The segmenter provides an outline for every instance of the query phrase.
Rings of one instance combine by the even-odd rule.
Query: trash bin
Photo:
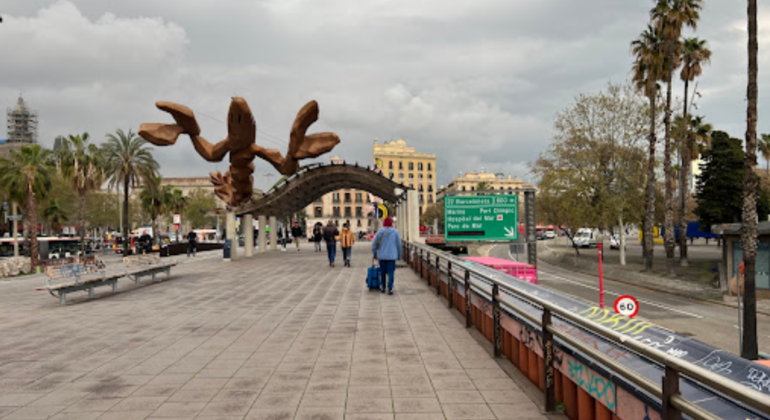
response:
[[[230,239],[226,239],[224,244],[223,251],[223,258],[226,259],[230,259],[231,257],[231,252],[232,240]]]

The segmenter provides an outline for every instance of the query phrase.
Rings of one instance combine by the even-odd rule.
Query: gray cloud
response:
[[[458,173],[482,168],[528,178],[526,165],[548,146],[554,114],[569,104],[577,93],[604,88],[606,82],[627,80],[631,63],[629,44],[644,28],[651,2],[604,0],[485,0],[481,1],[411,0],[370,1],[342,0],[225,0],[214,2],[183,0],[150,1],[82,0],[76,2],[48,0],[8,4],[0,30],[0,54],[5,57],[0,85],[0,103],[11,107],[21,89],[30,104],[40,112],[41,142],[50,145],[56,135],[88,131],[97,139],[117,128],[137,128],[141,122],[170,121],[152,105],[161,98],[187,104],[197,112],[204,136],[213,142],[225,137],[224,119],[231,95],[245,96],[257,117],[259,143],[284,150],[291,124],[299,108],[311,98],[320,101],[321,119],[310,130],[339,132],[344,141],[335,151],[347,160],[370,164],[372,141],[403,137],[419,150],[438,154],[439,183],[445,183]],[[699,111],[715,126],[741,138],[745,111],[745,9],[728,0],[707,1],[698,36],[708,39],[715,54],[700,83]],[[175,147],[155,151],[166,176],[204,176],[208,171],[227,167],[202,162],[185,140]],[[761,69],[770,61],[762,48],[770,34],[761,32]],[[266,164],[257,163],[257,175],[273,172]],[[770,22],[770,15],[762,8],[761,22]],[[768,88],[760,90],[760,101],[770,93]],[[264,188],[266,180],[258,175],[256,183]],[[675,84],[675,94],[682,95],[682,84]],[[760,130],[770,131],[763,123],[760,111]],[[760,88],[767,78],[760,72]]]

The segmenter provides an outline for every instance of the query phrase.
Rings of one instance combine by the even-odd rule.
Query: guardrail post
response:
[[[470,273],[466,268],[464,277],[465,283],[465,308],[466,328],[472,327],[471,310],[471,296],[470,277]]]
[[[439,296],[440,294],[440,286],[441,282],[440,277],[440,256],[436,254],[435,280],[436,282],[436,295]]]
[[[422,280],[423,276],[423,271],[422,273],[423,263],[422,258],[423,250],[421,249],[419,249],[417,260],[417,264],[419,276]]]
[[[543,307],[542,324],[542,335],[544,348],[543,352],[545,387],[545,412],[552,412],[556,410],[555,375],[553,357],[554,347],[552,334],[549,329],[552,324],[551,319],[551,313],[549,309]]]
[[[454,296],[454,287],[452,269],[452,264],[450,260],[448,263],[448,299],[448,308],[451,309],[453,308],[454,304],[453,300]]]
[[[493,315],[494,357],[499,358],[502,354],[501,324],[501,318],[499,294],[499,286],[495,282],[492,289],[492,307]]]
[[[675,395],[679,394],[679,372],[667,365],[665,369],[665,374],[662,380],[663,384],[662,390],[663,392],[662,398],[663,408],[663,420],[681,420],[682,416],[681,412],[671,404],[671,397]]]

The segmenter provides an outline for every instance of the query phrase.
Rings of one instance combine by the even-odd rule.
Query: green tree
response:
[[[648,24],[647,28],[637,39],[632,42],[631,47],[635,59],[632,71],[632,78],[637,87],[649,100],[649,121],[647,170],[645,194],[645,215],[643,221],[643,249],[646,271],[652,271],[654,246],[653,237],[653,230],[655,218],[655,171],[656,165],[655,152],[657,140],[656,136],[657,110],[658,105],[656,101],[659,89],[658,82],[664,75],[664,44],[662,35],[657,27]]]
[[[97,191],[87,196],[86,203],[86,216],[89,225],[99,229],[103,232],[109,230],[118,230],[120,225],[118,204],[119,200],[119,195],[113,192]]]
[[[444,204],[443,200],[440,200],[435,203],[428,206],[420,217],[420,224],[423,226],[433,226],[434,221],[438,220],[439,231],[444,232]]]
[[[95,145],[89,143],[89,136],[87,132],[80,135],[71,135],[64,141],[64,146],[59,152],[60,171],[70,182],[73,189],[78,194],[78,232],[80,239],[81,252],[85,254],[86,232],[86,197],[90,192],[100,188],[104,180],[105,167],[101,150]]]
[[[31,267],[37,267],[39,263],[39,246],[37,236],[37,207],[36,200],[45,196],[50,188],[53,169],[50,158],[51,151],[43,148],[39,145],[29,145],[17,150],[12,150],[7,158],[0,160],[0,183],[6,191],[12,191],[11,195],[18,197],[22,195],[26,195],[25,206],[25,222],[28,226],[30,246]]]
[[[485,191],[494,189],[492,185],[488,182],[484,181],[477,183],[476,187],[476,191]]]
[[[189,223],[191,228],[210,228],[216,224],[216,217],[212,216],[216,210],[216,201],[214,195],[201,189],[195,189],[189,193],[185,201],[185,205],[181,216]]]
[[[684,125],[683,139],[680,143],[680,153],[682,170],[680,172],[680,232],[686,232],[686,205],[689,194],[688,182],[690,177],[691,162],[695,156],[692,152],[694,147],[694,139],[689,128],[691,127],[688,107],[689,83],[702,74],[702,66],[710,62],[711,52],[707,46],[707,41],[696,38],[688,38],[683,41],[681,59],[682,67],[680,78],[684,83],[684,100],[682,121],[688,123]],[[680,234],[680,266],[688,266],[687,245],[686,235]]]
[[[61,206],[58,200],[55,199],[50,201],[43,211],[43,217],[50,225],[50,229],[53,236],[58,236],[61,232],[61,226],[63,222],[67,222],[69,219],[69,212]]]
[[[124,255],[128,255],[130,246],[129,211],[130,188],[157,175],[159,166],[153,157],[149,143],[137,136],[130,129],[127,133],[119,129],[113,134],[109,134],[103,148],[106,171],[110,188],[123,187],[123,218],[122,227],[124,242]]]
[[[757,194],[758,179],[755,169],[757,162],[756,156],[757,144],[757,113],[758,91],[757,78],[758,68],[757,9],[757,0],[748,0],[748,75],[747,98],[747,127],[745,135],[746,145],[745,168],[745,180],[743,202],[743,219],[742,238],[745,273],[744,280],[744,303],[742,349],[741,356],[750,360],[756,360],[758,356],[758,349],[756,315],[755,271],[757,248],[757,215],[758,211]]]
[[[162,177],[159,175],[148,178],[143,185],[143,188],[139,195],[139,198],[141,202],[142,208],[150,217],[153,234],[156,237],[159,233],[157,229],[157,218],[165,212],[170,203],[172,191],[170,185],[162,185]]]

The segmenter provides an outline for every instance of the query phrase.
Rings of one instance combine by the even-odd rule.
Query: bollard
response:
[[[439,296],[441,291],[441,286],[440,288],[441,283],[440,276],[441,271],[440,270],[440,259],[439,255],[436,255],[435,279],[436,281],[436,295]]]
[[[665,374],[662,380],[663,384],[662,391],[663,389],[662,402],[663,407],[662,414],[662,420],[681,420],[682,416],[681,412],[671,404],[671,397],[680,393],[679,388],[679,373],[673,368],[666,366],[665,370]]]
[[[448,301],[448,309],[452,309],[454,305],[454,287],[453,282],[452,265],[451,260],[448,264],[448,285],[447,289],[448,289],[447,295]]]

